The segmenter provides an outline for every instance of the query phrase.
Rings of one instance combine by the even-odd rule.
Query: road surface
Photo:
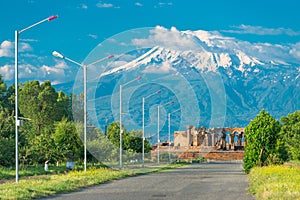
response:
[[[80,191],[55,196],[47,199],[76,200],[80,200],[84,199],[93,200],[190,200],[220,200],[235,200],[239,199],[243,200],[254,199],[251,195],[247,194],[247,189],[248,185],[246,176],[242,171],[242,163],[232,163],[216,162],[214,163],[194,164],[188,165],[184,167],[163,172],[122,179],[79,190]]]

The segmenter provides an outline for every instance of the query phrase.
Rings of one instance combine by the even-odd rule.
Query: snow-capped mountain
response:
[[[150,98],[146,113],[146,120],[149,124],[150,129],[153,118],[151,105],[158,105],[167,102],[174,97],[179,107],[184,107],[181,117],[183,127],[188,124],[208,127],[217,125],[242,127],[247,125],[259,112],[263,108],[277,118],[300,109],[300,65],[275,55],[267,54],[268,45],[257,44],[251,45],[245,41],[241,41],[204,31],[184,31],[179,33],[181,40],[177,40],[170,43],[154,42],[152,47],[139,48],[138,50],[127,52],[127,56],[118,56],[112,65],[102,74],[95,97],[98,105],[103,105],[97,108],[97,118],[103,121],[110,115],[112,119],[118,120],[118,95],[112,98],[113,94],[117,94],[119,85],[131,80],[135,77],[141,76],[143,77],[139,84],[129,85],[132,90],[128,95],[125,103],[131,118],[126,124],[137,124],[135,128],[140,126],[142,117],[141,106],[141,98],[146,96],[161,88],[164,94],[156,98]],[[166,112],[171,112],[172,108],[166,108]],[[122,59],[130,56],[131,60]],[[188,116],[182,121],[184,115]],[[177,44],[181,42],[186,45]]]

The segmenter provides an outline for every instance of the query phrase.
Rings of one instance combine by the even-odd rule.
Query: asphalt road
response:
[[[91,187],[67,194],[63,194],[47,199],[80,200],[84,199],[93,200],[190,200],[203,200],[235,200],[239,199],[243,200],[254,199],[252,196],[247,194],[247,189],[248,185],[246,176],[242,171],[242,163],[206,163],[204,164],[194,164],[188,165],[183,168],[175,169],[159,173],[126,178]]]

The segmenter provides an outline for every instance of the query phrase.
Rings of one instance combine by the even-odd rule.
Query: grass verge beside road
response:
[[[284,166],[280,166],[256,167],[251,170],[248,176],[249,183],[250,185],[249,189],[249,193],[254,194],[256,199],[278,199],[287,200],[292,199],[290,200],[300,199],[300,168],[296,167]]]
[[[184,164],[172,164],[170,165],[166,165],[154,166],[142,168],[136,168],[121,170],[116,170],[105,168],[95,169],[88,169],[86,172],[82,171],[72,171],[66,174],[53,175],[40,177],[32,179],[24,179],[20,180],[18,184],[11,182],[0,184],[0,199],[29,199],[45,197],[57,194],[76,190],[77,189],[86,187],[130,176],[160,171],[180,167]]]
[[[19,173],[19,178],[31,176],[46,175],[63,173],[66,169],[65,166],[58,166],[60,167],[55,166],[51,166],[50,170],[49,171],[45,171],[43,166],[31,166],[24,168],[20,168]],[[15,179],[15,169],[11,169],[3,167],[0,167],[0,182],[1,184],[1,180],[7,180],[11,179],[11,180]]]

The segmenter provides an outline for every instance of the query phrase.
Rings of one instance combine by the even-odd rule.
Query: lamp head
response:
[[[52,16],[48,17],[48,21],[54,20],[55,19],[59,17],[56,15],[54,16]]]
[[[57,51],[53,51],[52,54],[53,56],[58,57],[64,59],[64,56],[58,52]]]

